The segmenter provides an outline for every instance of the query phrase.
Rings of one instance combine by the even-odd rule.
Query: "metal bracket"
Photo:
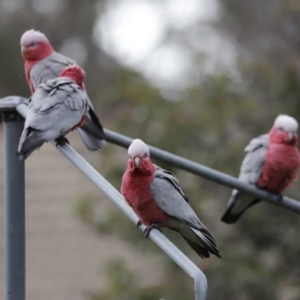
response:
[[[117,206],[136,224],[139,220],[131,208],[126,203],[122,195],[89,164],[68,144],[64,144],[56,148],[68,159],[93,183]],[[194,280],[195,300],[205,300],[207,292],[207,280],[205,274],[169,240],[160,232],[156,230],[152,230],[149,236],[160,248]],[[28,108],[25,104],[21,104],[16,107],[16,109],[22,116],[26,117]],[[142,231],[146,228],[144,224],[139,227]],[[22,299],[20,298],[15,298],[13,299],[8,299],[6,300]],[[54,145],[54,141],[50,142]]]
[[[23,120],[23,118],[20,114],[16,112],[16,108],[19,104],[23,103],[28,105],[30,99],[18,96],[9,96],[4,98],[0,99],[0,125],[3,121],[5,122],[9,122],[14,121]]]
[[[8,122],[14,122],[24,120],[24,118],[19,114],[15,111],[5,111],[7,112],[3,112],[1,117],[1,121]]]
[[[0,110],[1,112],[10,111],[15,111],[17,106],[21,103],[24,103],[28,105],[30,99],[19,96],[7,96],[9,97],[1,98],[0,101]]]

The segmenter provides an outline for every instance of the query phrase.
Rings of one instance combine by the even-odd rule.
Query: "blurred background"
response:
[[[11,95],[29,96],[29,89],[25,79],[19,41],[24,31],[33,28],[45,33],[56,50],[76,60],[87,71],[86,86],[104,127],[135,138],[139,137],[148,143],[237,177],[244,154],[243,150],[251,138],[268,131],[279,113],[289,114],[300,120],[300,1],[253,0],[249,1],[219,0],[95,0],[91,1],[69,0],[0,0],[0,97]],[[83,300],[193,299],[193,282],[127,219],[72,165],[52,147],[45,145],[26,161],[26,235],[27,299],[34,300],[70,299]],[[205,272],[209,282],[208,299],[233,299],[300,300],[300,270],[299,266],[300,244],[299,233],[300,219],[296,214],[262,203],[250,210],[236,225],[228,226],[219,221],[225,209],[231,190],[169,166],[159,164],[175,173],[197,214],[215,235],[222,257],[201,260],[177,234],[164,230],[165,234]],[[87,152],[76,132],[70,134],[71,145],[118,189],[127,163],[127,150],[111,145],[104,151]],[[3,158],[0,162],[1,189],[0,214],[0,294],[4,295],[4,244]],[[299,198],[299,181],[284,193],[290,197]]]

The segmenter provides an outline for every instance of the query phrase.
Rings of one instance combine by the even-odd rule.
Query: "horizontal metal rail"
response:
[[[131,208],[126,203],[122,195],[89,164],[68,144],[64,144],[56,148],[67,158],[93,183],[114,203],[136,224],[139,220],[137,216]],[[168,239],[158,230],[152,230],[149,236],[152,240],[155,243],[194,280],[195,300],[205,300],[207,292],[207,279],[203,272]],[[16,106],[16,110],[25,118],[28,110],[27,104],[21,103]],[[142,225],[141,224],[140,229],[145,230],[146,226]]]
[[[285,196],[281,199],[277,195],[243,182],[232,176],[223,173],[192,161],[159,149],[155,147],[148,145],[151,153],[151,156],[161,161],[209,180],[231,188],[237,189],[241,191],[252,195],[268,202],[276,206],[282,207],[295,213],[300,214],[300,202],[294,199]],[[125,148],[128,148],[133,139],[106,129],[104,129],[107,141]],[[13,103],[16,105],[21,102],[26,102],[27,99],[15,96],[3,98],[1,102],[8,101],[7,107]],[[6,105],[0,104],[0,108]]]
[[[282,207],[287,209],[293,212],[300,214],[300,202],[296,200],[287,197],[279,198],[279,196],[275,194],[259,189],[254,186],[245,183],[231,176],[202,165],[181,157],[148,145],[151,153],[151,157],[155,158],[161,161],[194,174],[202,177],[206,179],[226,186],[232,188],[237,189],[244,192],[264,200],[274,205]],[[133,139],[106,129],[105,130],[106,140],[114,144],[127,148],[131,143]]]

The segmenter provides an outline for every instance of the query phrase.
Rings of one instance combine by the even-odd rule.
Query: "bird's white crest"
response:
[[[22,36],[20,42],[21,46],[27,46],[33,42],[45,42],[49,43],[49,41],[45,35],[39,31],[37,31],[33,29],[29,30],[27,30]]]
[[[133,141],[128,149],[128,153],[129,157],[133,158],[136,157],[143,157],[146,152],[149,157],[149,149],[145,143],[142,140],[138,139],[133,140]]]
[[[286,115],[282,115],[284,114],[280,115],[275,119],[274,126],[276,128],[281,128],[286,132],[296,132],[298,129],[298,123],[293,117]]]

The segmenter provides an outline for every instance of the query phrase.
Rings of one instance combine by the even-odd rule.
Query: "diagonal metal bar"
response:
[[[137,216],[124,200],[123,196],[89,164],[68,144],[65,144],[57,148],[67,159],[68,159],[92,182],[114,203],[136,224],[139,220]],[[157,230],[152,230],[149,236],[158,246],[194,280],[195,300],[205,300],[207,292],[207,280],[205,274],[186,256],[169,240],[160,232]],[[28,111],[27,104],[21,103],[16,108],[19,113],[25,118]],[[140,229],[143,230],[147,227],[141,224]]]

